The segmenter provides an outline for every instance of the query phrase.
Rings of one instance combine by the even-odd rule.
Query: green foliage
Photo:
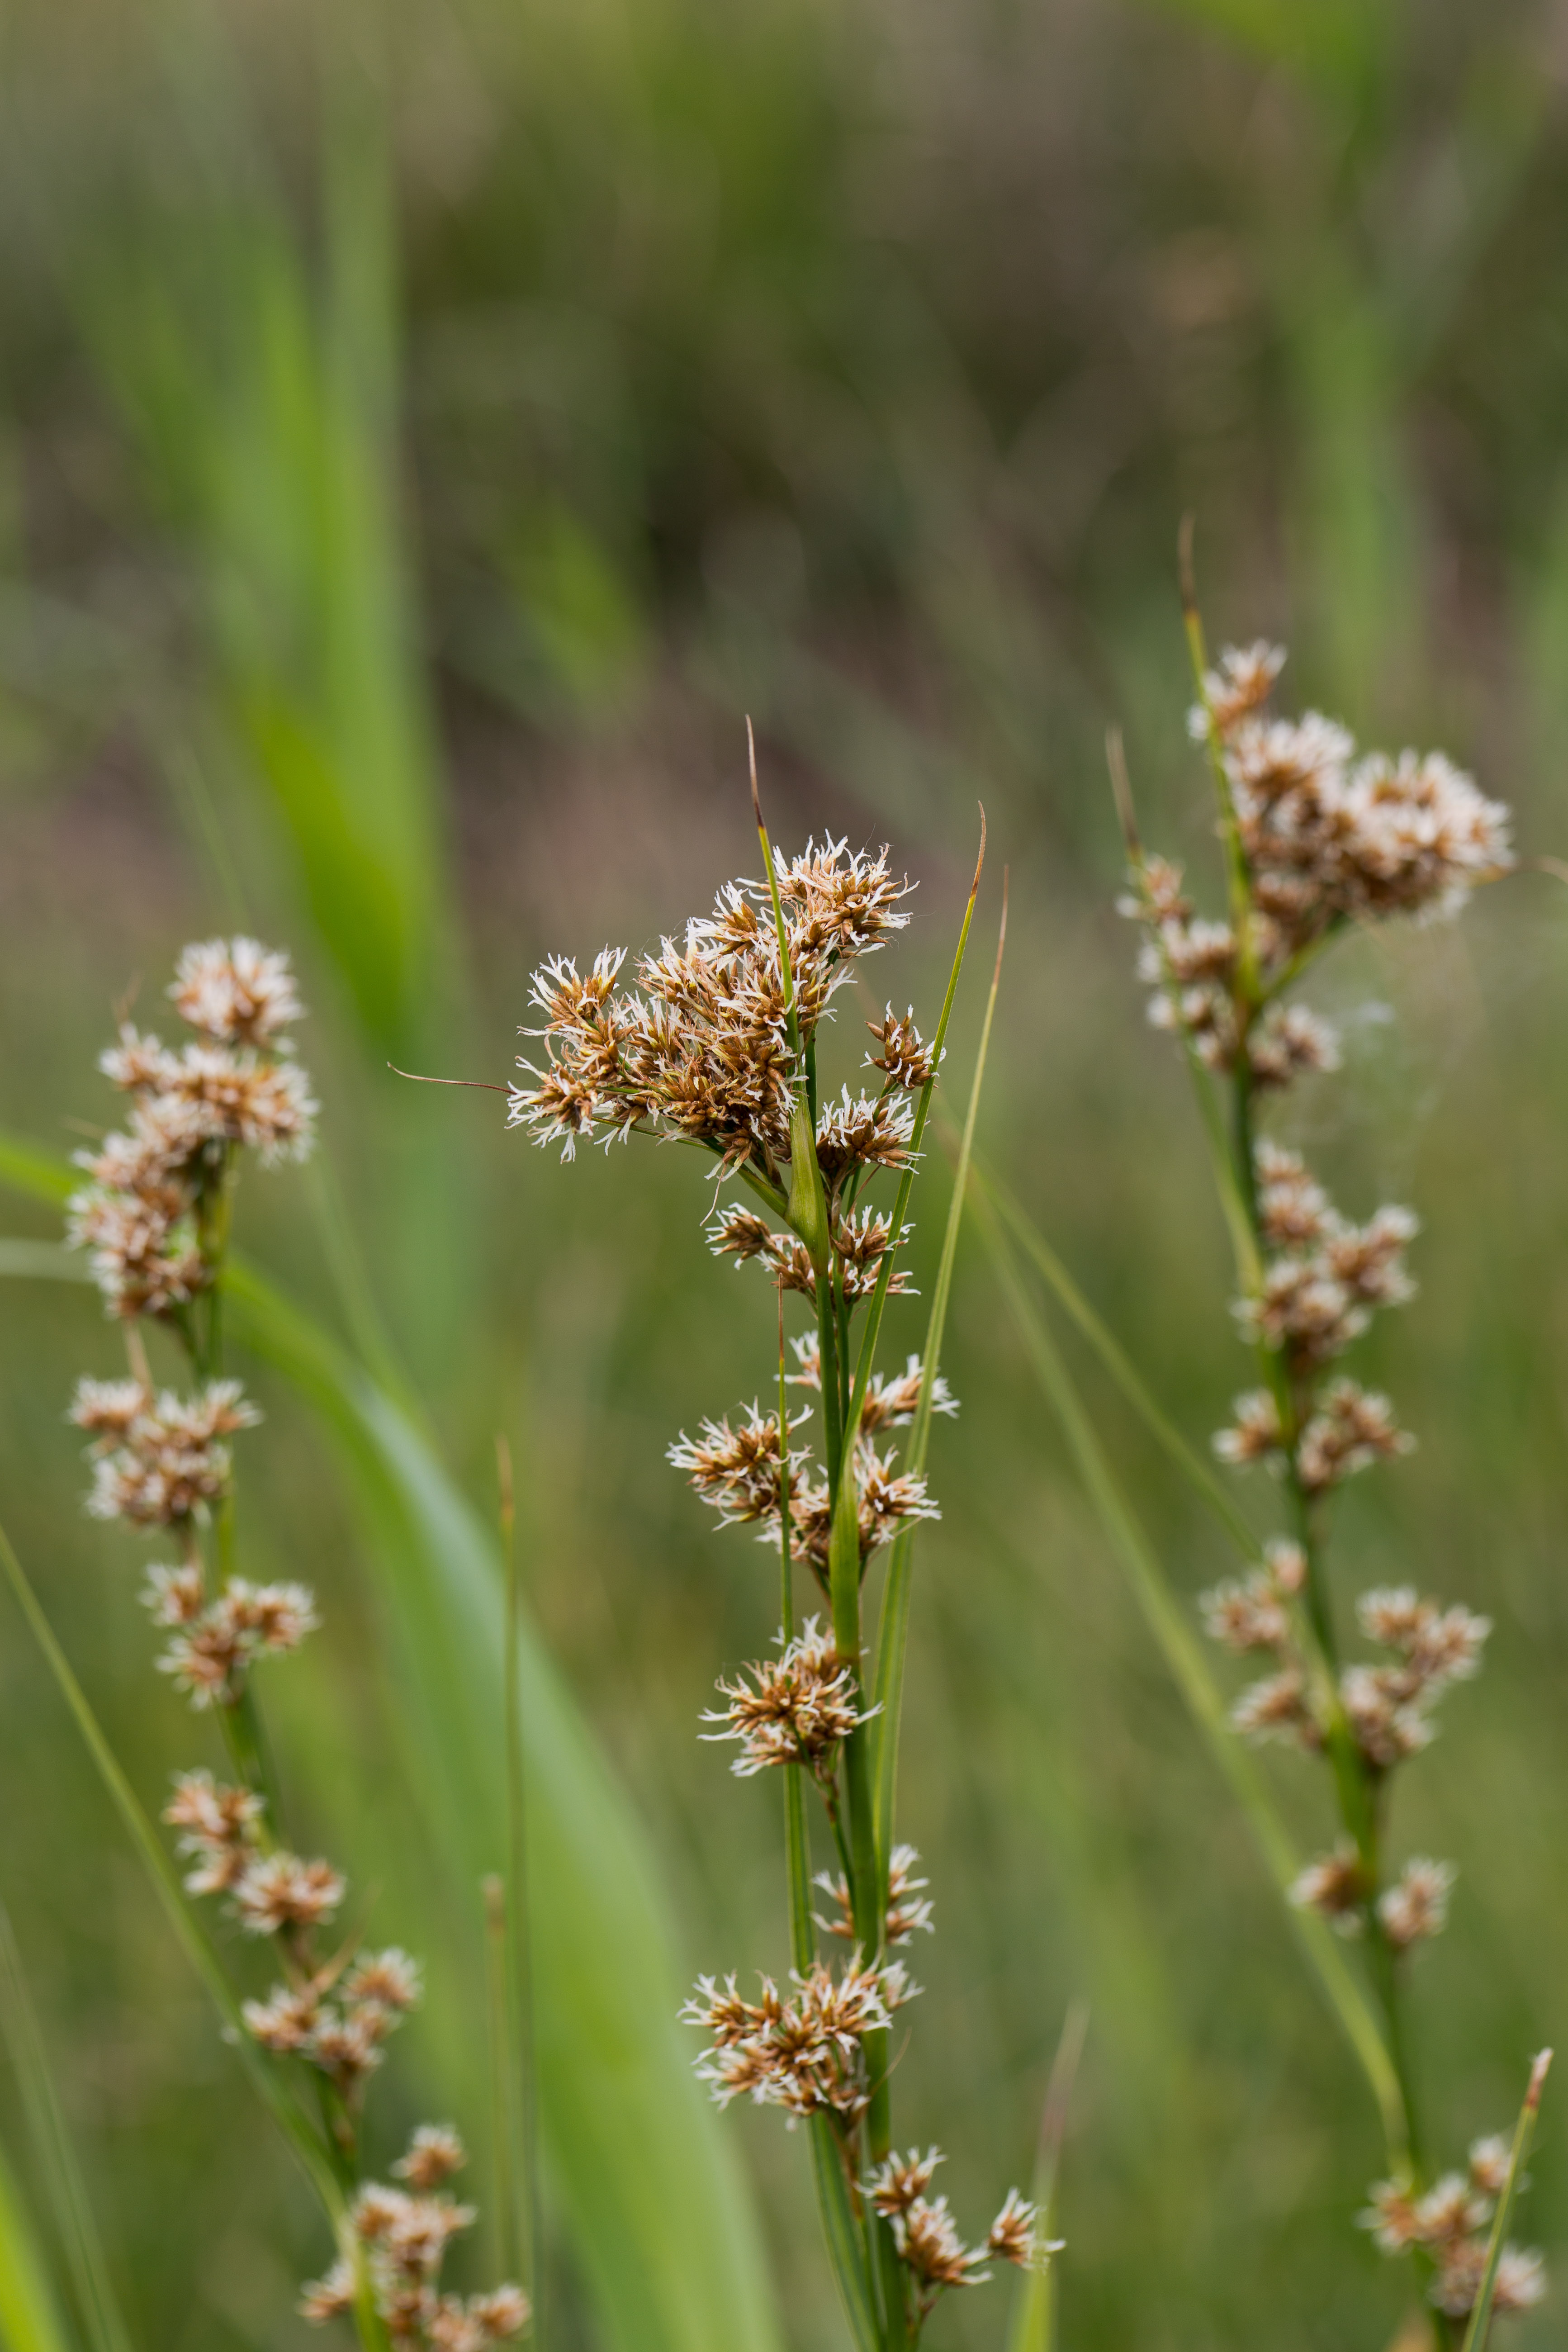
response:
[[[9,2160],[0,2147],[0,2344],[6,2352],[71,2352],[71,2339],[63,2329],[37,2240]]]

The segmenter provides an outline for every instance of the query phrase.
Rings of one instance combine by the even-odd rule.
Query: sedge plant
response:
[[[1202,1601],[1207,1633],[1225,1648],[1267,1667],[1233,1702],[1231,1723],[1245,1740],[1281,1742],[1321,1764],[1335,1816],[1335,1841],[1289,1885],[1290,1900],[1351,1941],[1360,1954],[1380,2038],[1389,2167],[1362,2217],[1383,2251],[1412,2262],[1438,2347],[1458,2347],[1497,2315],[1534,2306],[1546,2284],[1539,2253],[1493,2238],[1517,2170],[1506,2136],[1477,2137],[1458,2168],[1438,2163],[1429,2137],[1407,1985],[1421,1946],[1443,1927],[1457,1871],[1445,1859],[1397,1853],[1392,1801],[1399,1772],[1431,1739],[1437,1702],[1479,1671],[1489,1621],[1401,1583],[1364,1591],[1354,1601],[1353,1629],[1373,1654],[1355,1655],[1331,1558],[1335,1497],[1348,1480],[1413,1449],[1390,1402],[1340,1368],[1375,1315],[1414,1297],[1405,1255],[1418,1230],[1410,1209],[1385,1203],[1359,1223],[1337,1208],[1303,1158],[1273,1133],[1274,1113],[1301,1077],[1340,1066],[1335,1032],[1298,997],[1298,982],[1339,938],[1373,925],[1447,918],[1511,866],[1509,814],[1440,753],[1361,753],[1345,728],[1314,711],[1289,719],[1270,709],[1285,653],[1268,643],[1226,649],[1211,667],[1185,561],[1186,623],[1197,692],[1189,728],[1210,769],[1226,884],[1223,917],[1198,914],[1179,867],[1142,845],[1118,744],[1111,752],[1132,886],[1121,908],[1144,932],[1139,965],[1153,1024],[1177,1039],[1192,1076],[1236,1260],[1235,1321],[1258,1370],[1213,1449],[1227,1470],[1262,1465],[1273,1475],[1282,1523],[1241,1578],[1219,1583]]]
[[[289,1036],[302,1012],[288,958],[241,937],[187,947],[169,992],[189,1040],[174,1048],[123,1022],[100,1066],[130,1100],[127,1124],[82,1158],[88,1180],[70,1202],[70,1238],[83,1248],[125,1349],[124,1376],[79,1381],[70,1416],[89,1438],[93,1471],[88,1510],[154,1538],[169,1556],[149,1567],[143,1598],[166,1643],[156,1664],[207,1727],[215,1759],[179,1773],[163,1816],[184,1862],[183,1888],[155,1849],[151,1859],[176,1902],[219,1905],[228,1930],[222,1952],[194,1920],[185,1931],[247,2063],[317,2188],[336,2239],[335,2260],[301,2294],[307,2319],[352,2321],[365,2352],[477,2352],[521,2336],[530,2322],[529,2296],[512,2283],[466,2297],[442,2288],[449,2242],[477,2218],[449,2188],[467,2158],[458,2132],[444,2122],[419,2126],[386,2182],[371,2178],[363,2129],[366,2097],[393,2033],[422,1995],[420,1968],[402,1948],[369,1948],[360,1929],[340,1924],[348,1882],[333,1863],[295,1850],[258,1686],[272,1661],[296,1648],[319,1622],[313,1593],[297,1581],[258,1583],[242,1573],[233,1441],[260,1417],[225,1367],[224,1284],[242,1165],[303,1158],[311,1147],[316,1108]],[[177,1362],[174,1379],[159,1383],[154,1353]],[[129,1816],[153,1840],[127,1791]],[[80,1702],[89,1739],[101,1740]]]
[[[684,2014],[707,2038],[698,2068],[721,2106],[742,2096],[777,2109],[807,2134],[828,2255],[858,2352],[903,2352],[943,2295],[982,2283],[998,2259],[1037,2271],[1049,2260],[1037,2206],[1012,2189],[983,2239],[968,2243],[933,2180],[941,2151],[898,2148],[892,2107],[895,2024],[918,1991],[900,1954],[933,1924],[917,1850],[896,1838],[897,1745],[914,1529],[939,1513],[924,1471],[932,1417],[956,1410],[937,1362],[963,1171],[923,1353],[892,1372],[877,1369],[884,1307],[908,1286],[909,1214],[980,881],[977,866],[944,1000],[931,1040],[890,1003],[868,1024],[873,1045],[854,1081],[834,1091],[824,1065],[834,1000],[910,919],[886,848],[872,856],[832,839],[776,857],[755,797],[761,876],[723,885],[711,910],[637,962],[635,986],[622,980],[625,950],[604,950],[587,971],[556,955],[532,975],[540,1052],[511,1095],[510,1121],[572,1159],[580,1142],[658,1137],[701,1151],[716,1191],[709,1236],[714,1254],[758,1271],[776,1295],[765,1330],[770,1366],[754,1401],[672,1444],[668,1458],[724,1523],[750,1529],[776,1565],[777,1652],[721,1681],[701,1736],[734,1747],[733,1772],[783,1783],[790,1970],[786,1980],[702,1978]],[[875,1638],[868,1622],[869,1570],[887,1558]]]

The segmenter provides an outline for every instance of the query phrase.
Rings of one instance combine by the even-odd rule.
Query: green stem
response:
[[[831,2116],[820,2112],[812,2117],[808,2129],[820,2215],[830,2262],[858,2352],[883,2352],[858,2216],[852,2200]],[[804,1769],[796,1765],[783,1768],[792,1965],[799,1976],[807,1974],[816,1957],[816,1941],[811,1914],[809,1839]]]
[[[913,1527],[900,1533],[890,1551],[879,1622],[873,1687],[878,1712],[869,1733],[873,1749],[879,1913],[885,1917],[912,1580]],[[924,1471],[941,1355],[980,1100],[998,994],[1006,926],[1005,886],[995,962],[970,1090],[943,1241],[922,1349],[921,1390],[905,1455],[906,1471],[917,1476]]]

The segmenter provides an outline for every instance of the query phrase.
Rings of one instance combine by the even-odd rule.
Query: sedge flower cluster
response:
[[[705,1146],[731,1168],[752,1162],[774,1180],[791,1157],[791,1108],[799,1076],[789,1016],[804,1050],[858,961],[907,924],[908,883],[892,878],[885,848],[874,857],[830,839],[776,868],[784,946],[767,886],[742,880],[724,885],[709,917],[691,919],[679,943],[668,938],[637,963],[636,989],[617,985],[626,950],[605,949],[585,977],[568,958],[553,957],[533,974],[531,1000],[545,1018],[531,1034],[547,1044],[543,1064],[520,1064],[535,1084],[512,1089],[510,1124],[529,1128],[541,1143],[557,1139],[569,1158],[580,1140],[623,1139],[639,1127]],[[924,1051],[914,1033],[895,1022],[890,1011],[878,1038],[900,1076],[875,1098],[863,1095],[824,1107],[816,1124],[819,1154],[843,1163],[900,1164],[910,1139],[906,1091]]]
[[[530,2299],[514,2284],[465,2297],[440,2290],[440,2275],[451,2241],[477,2220],[476,2209],[452,2199],[445,2186],[468,2159],[458,2133],[447,2126],[421,2126],[393,2170],[404,2186],[368,2181],[357,2192],[350,2214],[351,2224],[366,2259],[375,2308],[395,2345],[425,2352],[479,2352],[521,2335],[531,2317]],[[302,2315],[318,2323],[353,2314],[358,2284],[355,2264],[345,2257],[303,2291]]]
[[[1406,2183],[1390,2180],[1376,2184],[1370,2192],[1370,2206],[1361,2218],[1383,2252],[1397,2255],[1417,2249],[1431,2264],[1429,2300],[1447,2318],[1458,2321],[1469,2316],[1479,2292],[1487,2265],[1490,2222],[1508,2178],[1510,2147],[1505,2136],[1492,2135],[1472,2143],[1466,2171],[1443,2174],[1425,2193],[1415,2194]],[[1493,2290],[1492,2311],[1499,2315],[1530,2310],[1543,2299],[1547,2284],[1541,2253],[1510,2244],[1503,2247]]]
[[[129,1123],[94,1151],[77,1155],[91,1181],[70,1201],[70,1238],[90,1251],[93,1271],[110,1314],[182,1319],[216,1278],[224,1204],[237,1150],[254,1148],[265,1162],[306,1157],[311,1146],[317,1108],[286,1033],[302,1012],[287,957],[243,937],[193,945],[184,951],[169,995],[195,1038],[176,1051],[126,1024],[100,1066],[132,1100]]]

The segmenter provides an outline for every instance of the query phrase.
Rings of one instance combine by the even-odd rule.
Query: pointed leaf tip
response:
[[[981,830],[979,849],[969,897],[972,905],[977,896],[984,867],[987,836],[987,824],[984,803],[976,803],[980,812]]]
[[[750,779],[754,818],[760,835],[765,835],[765,826],[761,805],[754,731],[752,718],[748,712],[746,719]]]

